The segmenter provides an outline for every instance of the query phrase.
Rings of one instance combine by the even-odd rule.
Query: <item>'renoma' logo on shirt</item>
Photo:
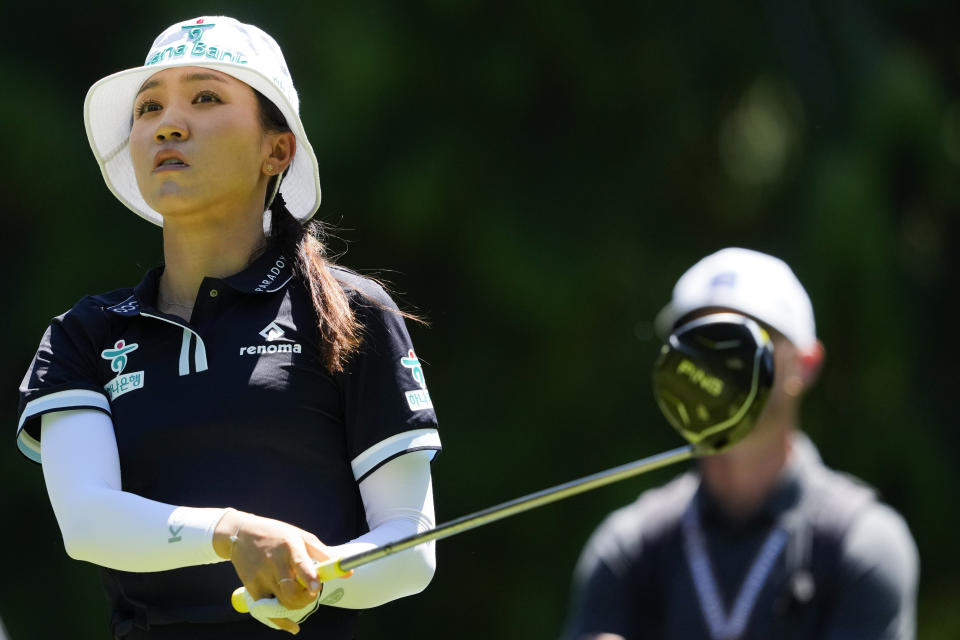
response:
[[[275,341],[281,339],[285,333],[283,329],[276,324],[276,322],[271,322],[263,329],[258,333],[269,342]]]
[[[240,347],[240,356],[249,355],[283,353],[302,353],[302,347],[300,343],[295,343],[291,340],[284,338],[285,333],[283,329],[274,321],[271,322],[259,332],[259,335],[270,344],[263,344]]]

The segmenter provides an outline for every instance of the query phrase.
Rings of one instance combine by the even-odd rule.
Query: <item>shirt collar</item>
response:
[[[268,245],[267,249],[246,268],[234,275],[220,280],[240,293],[272,293],[285,287],[293,277],[291,261],[286,258],[277,246]],[[112,313],[129,316],[139,314],[141,309],[155,312],[159,285],[159,279],[165,268],[161,265],[149,270],[144,277],[133,289],[133,295],[122,302],[106,309]]]
[[[282,289],[293,277],[292,262],[274,245],[270,244],[264,252],[258,257],[243,271],[223,279],[224,282],[232,288],[243,293],[271,293]]]

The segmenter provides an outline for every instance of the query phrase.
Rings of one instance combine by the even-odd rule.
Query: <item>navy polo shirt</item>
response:
[[[29,459],[40,462],[40,416],[48,412],[88,408],[111,415],[119,451],[123,490],[161,502],[194,507],[231,507],[291,523],[316,534],[326,545],[342,544],[368,531],[357,483],[390,459],[415,450],[440,450],[436,418],[421,366],[396,305],[379,285],[345,269],[331,266],[362,326],[363,343],[343,373],[330,374],[319,358],[319,333],[311,298],[284,256],[271,248],[242,272],[227,278],[203,279],[190,323],[155,308],[161,267],[151,270],[136,287],[81,299],[71,310],[53,320],[21,385],[17,443]],[[229,595],[240,584],[230,562],[151,573],[104,570],[116,616],[156,622],[231,621],[241,616],[230,609]],[[352,611],[322,607],[303,628],[316,631],[349,628]]]

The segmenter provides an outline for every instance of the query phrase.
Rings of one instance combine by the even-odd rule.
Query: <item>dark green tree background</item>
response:
[[[828,355],[824,375],[807,400],[803,422],[829,464],[864,477],[907,518],[921,551],[920,638],[960,638],[960,569],[952,525],[958,494],[956,417],[951,407],[958,351],[951,301],[958,292],[957,224],[960,207],[960,10],[955,2],[809,0],[732,3],[556,2],[176,2],[75,5],[68,15],[31,2],[3,7],[0,74],[6,233],[4,363],[0,371],[10,439],[2,449],[5,578],[0,583],[0,613],[13,638],[105,637],[106,614],[96,568],[68,559],[43,487],[42,471],[20,458],[13,441],[18,385],[48,322],[84,295],[134,284],[161,258],[160,231],[125,210],[107,191],[85,139],[81,106],[87,87],[109,73],[140,64],[154,36],[172,22],[204,14],[226,14],[260,25],[279,40],[299,88],[304,122],[320,160],[324,199],[319,215],[338,229],[330,244],[348,266],[385,277],[404,306],[429,318],[430,328],[411,327],[439,413],[445,450],[433,468],[439,521],[678,445],[652,401],[648,373],[658,345],[650,324],[682,270],[722,246],[745,246],[776,254],[791,263],[811,294]],[[584,540],[604,514],[681,471],[673,467],[439,543],[437,576],[427,592],[362,614],[361,637],[554,638],[562,625],[572,569]]]

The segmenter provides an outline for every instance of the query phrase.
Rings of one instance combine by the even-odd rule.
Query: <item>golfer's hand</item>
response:
[[[242,590],[243,605],[242,610],[249,612],[251,616],[267,626],[276,629],[287,630],[295,635],[299,630],[299,624],[315,611],[318,606],[319,597],[313,602],[302,609],[296,610],[290,610],[280,604],[276,598],[253,599],[246,590]]]
[[[257,600],[275,597],[280,605],[289,610],[300,610],[314,602],[322,590],[314,568],[314,559],[326,560],[325,547],[315,535],[287,523],[230,509],[219,522],[214,532],[214,547],[218,555],[231,560],[238,576],[252,599]],[[276,626],[292,633],[300,631],[297,622],[284,617],[271,619]]]

